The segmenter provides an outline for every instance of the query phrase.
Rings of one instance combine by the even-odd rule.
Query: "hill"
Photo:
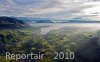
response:
[[[0,29],[9,28],[23,28],[28,26],[28,24],[21,20],[19,20],[15,18],[2,16],[1,18],[0,16]]]

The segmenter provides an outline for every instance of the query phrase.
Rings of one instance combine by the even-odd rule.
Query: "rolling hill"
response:
[[[0,18],[0,27],[1,29],[8,28],[23,28],[29,26],[28,24],[21,20],[15,19],[17,18],[3,16],[1,17]]]

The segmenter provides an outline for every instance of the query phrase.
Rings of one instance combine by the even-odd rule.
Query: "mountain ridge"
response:
[[[1,29],[8,28],[23,28],[28,26],[28,24],[21,20],[15,19],[17,18],[3,16],[1,17],[0,18],[0,27]]]

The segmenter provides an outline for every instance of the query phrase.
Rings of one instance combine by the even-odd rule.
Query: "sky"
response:
[[[97,20],[99,20],[100,22],[100,0],[0,0],[0,16],[16,16],[27,17],[31,17],[35,18],[36,17],[43,18],[58,19],[64,20],[67,19],[74,19],[72,18],[82,19]]]

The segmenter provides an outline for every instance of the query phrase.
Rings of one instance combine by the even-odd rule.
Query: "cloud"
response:
[[[59,19],[63,19],[72,18],[86,16],[87,18],[91,18],[91,17],[95,18],[100,16],[100,3],[99,5],[100,1],[98,0],[73,0],[75,1],[71,0],[0,0],[0,15],[3,16],[1,15],[20,16],[35,17],[42,17]]]

